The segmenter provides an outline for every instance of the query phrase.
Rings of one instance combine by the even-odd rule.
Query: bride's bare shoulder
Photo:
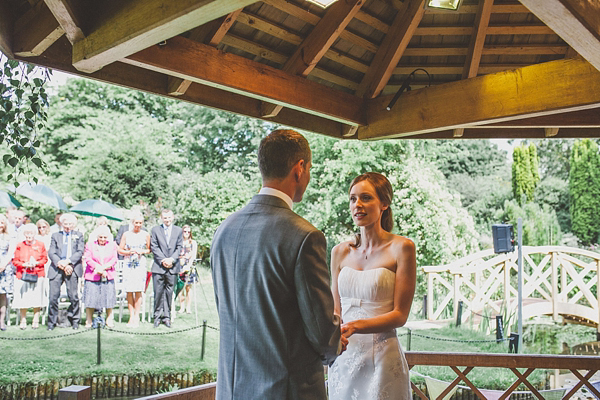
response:
[[[398,235],[394,235],[393,242],[392,240],[392,245],[394,252],[401,253],[407,252],[414,253],[415,251],[415,246],[414,242],[410,239],[406,237]]]
[[[332,252],[332,256],[333,256],[337,258],[343,257],[350,253],[350,252],[353,248],[352,249],[353,240],[352,242],[351,240],[340,243],[333,247]]]

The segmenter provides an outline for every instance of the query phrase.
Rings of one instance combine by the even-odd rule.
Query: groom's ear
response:
[[[303,159],[301,159],[292,167],[292,171],[294,175],[295,180],[298,181],[299,181],[301,177],[304,172],[304,163],[305,163]]]

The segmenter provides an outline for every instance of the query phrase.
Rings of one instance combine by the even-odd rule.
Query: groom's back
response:
[[[315,342],[328,343],[326,336],[331,335],[335,328],[335,321],[318,320],[329,311],[317,310],[318,315],[312,316],[315,310],[307,310],[311,301],[317,309],[329,308],[331,295],[309,300],[302,292],[306,290],[311,294],[313,289],[301,288],[299,294],[298,285],[315,285],[319,291],[328,290],[329,283],[328,276],[323,277],[323,266],[317,261],[314,270],[306,267],[306,257],[324,260],[325,244],[323,235],[310,224],[290,210],[280,198],[257,194],[246,207],[229,217],[216,232],[211,249],[211,263],[220,322],[220,347],[217,391],[218,399],[251,399],[326,398],[319,352],[315,348]],[[330,330],[313,335],[306,321],[314,317],[315,330]],[[302,276],[308,269],[310,276]]]

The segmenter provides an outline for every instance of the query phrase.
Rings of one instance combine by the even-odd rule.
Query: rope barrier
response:
[[[167,335],[180,333],[197,329],[203,328],[203,325],[198,325],[183,329],[164,332],[137,332],[127,331],[106,327],[102,328],[108,331],[136,336],[150,336]],[[75,332],[62,335],[56,335],[44,337],[25,338],[21,337],[10,337],[0,336],[0,340],[15,341],[24,341],[45,340],[54,339],[77,335],[89,332],[94,330],[98,328],[86,328],[86,329]],[[219,332],[219,328],[208,325],[206,327],[214,330]]]
[[[412,336],[416,336],[421,337],[426,339],[451,342],[472,343],[481,343],[507,341],[513,340],[514,338],[493,339],[489,340],[466,340],[454,339],[434,337],[429,336],[416,333],[410,333]],[[399,337],[402,336],[410,334],[406,333],[402,335],[398,335]]]

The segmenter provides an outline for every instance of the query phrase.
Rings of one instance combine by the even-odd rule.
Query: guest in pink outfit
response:
[[[115,275],[116,276],[115,268],[117,261],[117,246],[112,237],[110,230],[105,224],[96,228],[93,233],[97,239],[93,242],[89,242],[86,246],[84,256],[86,267],[84,275],[85,281],[83,299],[86,309],[86,328],[91,328],[94,310],[99,309],[106,308],[106,325],[111,328],[114,327],[113,307],[116,303]]]

